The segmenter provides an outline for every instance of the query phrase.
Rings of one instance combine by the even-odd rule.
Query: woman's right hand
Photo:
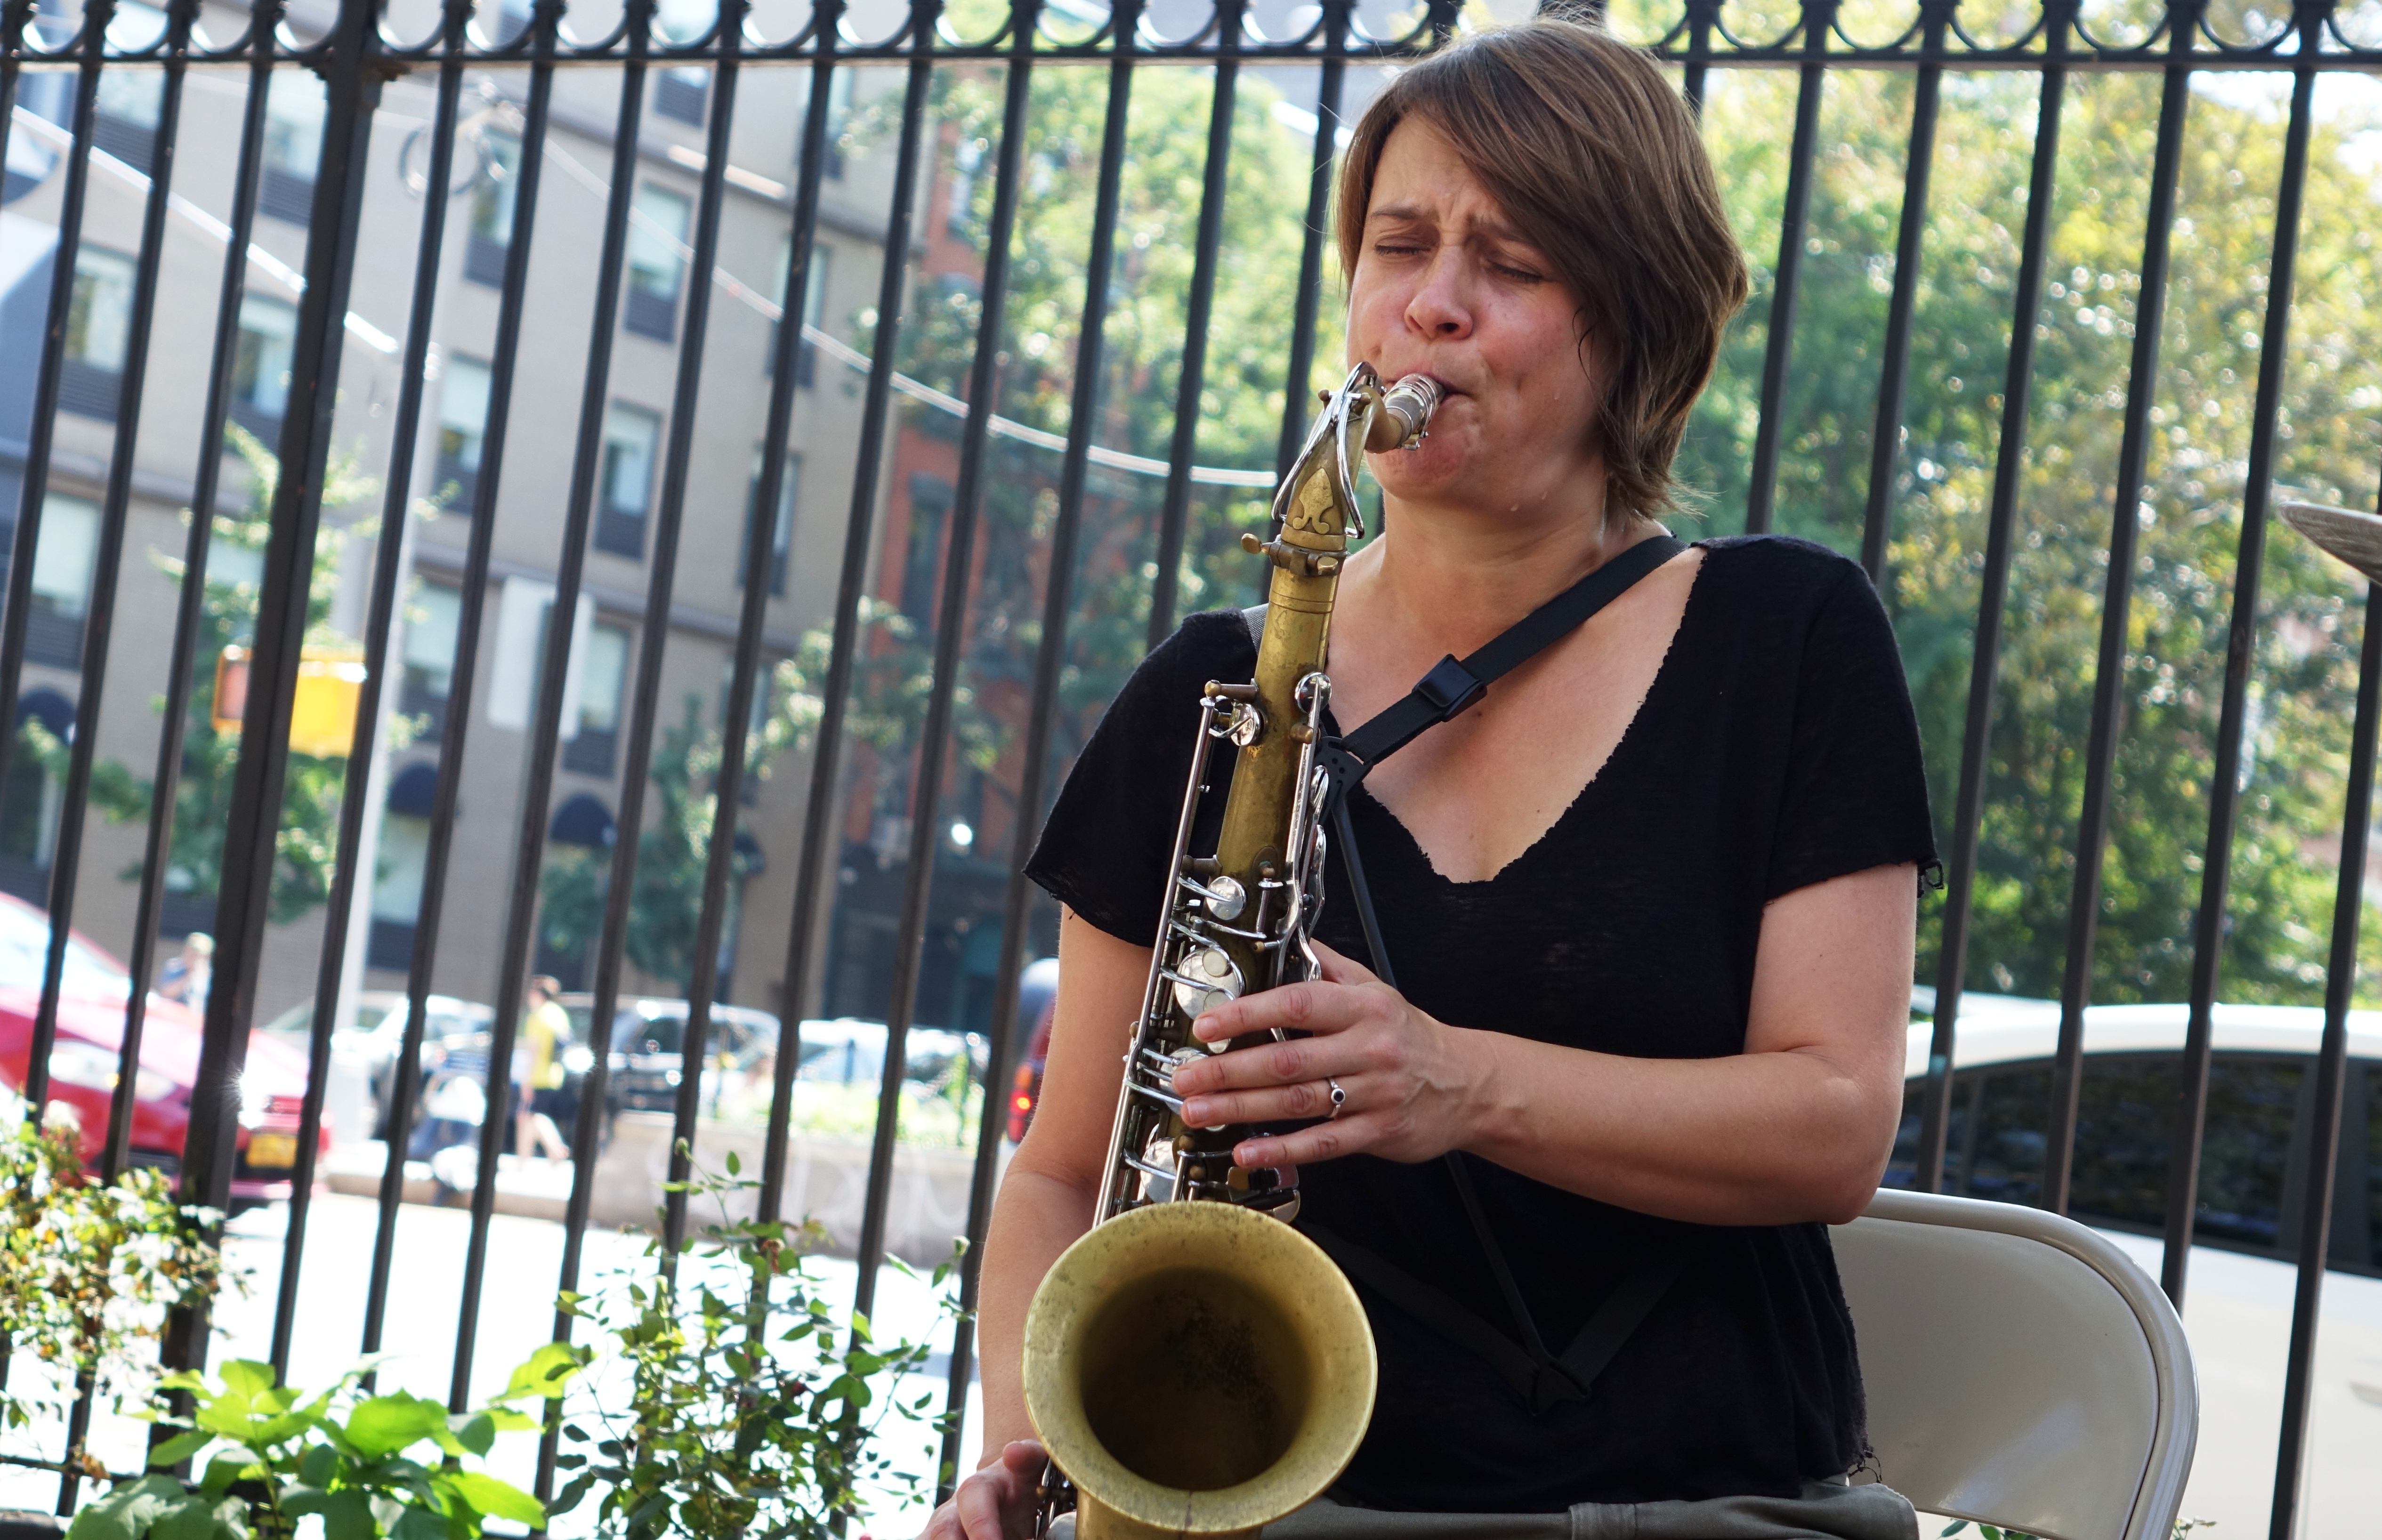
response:
[[[1043,1446],[1029,1438],[1007,1444],[998,1460],[988,1463],[960,1483],[952,1499],[939,1507],[931,1518],[920,1540],[1028,1540],[1032,1534],[1038,1494],[1047,1458]]]

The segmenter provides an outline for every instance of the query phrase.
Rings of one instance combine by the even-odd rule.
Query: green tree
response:
[[[252,643],[259,596],[257,582],[245,576],[216,576],[249,565],[239,559],[209,563],[194,660],[184,749],[166,880],[169,891],[206,896],[220,886],[229,801],[240,746],[239,734],[216,730],[213,721],[217,662],[225,647]],[[293,752],[289,755],[269,911],[276,923],[294,922],[327,900],[334,871],[339,800],[345,781],[345,759]],[[278,459],[254,435],[237,424],[226,424],[227,444],[249,469],[247,506],[237,515],[216,514],[211,540],[217,553],[262,553],[279,472]],[[342,643],[327,622],[346,542],[371,533],[370,526],[325,523],[319,529],[308,591],[307,643]],[[98,759],[93,763],[89,806],[115,825],[148,819],[154,785],[118,760]],[[334,509],[370,497],[379,487],[352,457],[337,457],[326,473],[322,505]],[[65,775],[67,747],[31,723],[22,735],[51,774]],[[176,584],[190,581],[179,557],[152,557]],[[137,861],[118,874],[123,881],[139,881],[142,872]],[[167,702],[158,696],[153,706],[162,715]]]
[[[2235,90],[2192,100],[2164,332],[2121,691],[2121,734],[2093,990],[2096,1000],[2180,999],[2188,987],[2282,141],[2278,113]],[[1968,986],[2040,996],[2057,993],[2061,973],[2159,81],[2104,75],[2070,84],[2018,519],[2018,547],[1991,743]],[[1921,279],[1885,589],[1918,706],[1939,824],[1949,816],[1957,777],[2038,87],[2028,75],[1948,76]],[[2307,1002],[2319,996],[2354,678],[2352,581],[2295,534],[2278,528],[2268,546],[2249,725],[2249,771],[2234,852],[2223,996]],[[1865,506],[1885,307],[1891,287],[1911,92],[1908,76],[1845,69],[1830,77],[1787,397],[1776,528],[1856,552]],[[2354,121],[2320,124],[2311,162],[2278,476],[2283,495],[2359,504],[2369,497],[2382,369],[2366,345],[2365,299],[2381,276],[2364,214],[2374,194],[2349,151]],[[1737,527],[1753,440],[1792,76],[1717,75],[1704,123],[1732,214],[1762,273],[1681,459],[1684,474],[1705,491],[1714,533]]]

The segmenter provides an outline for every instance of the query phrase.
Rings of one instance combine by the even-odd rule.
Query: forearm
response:
[[[1741,1225],[1846,1220],[1858,1214],[1873,1192],[1889,1154],[1899,1099],[1884,1105],[1876,1088],[1823,1054],[1806,1051],[1752,1053],[1714,1059],[1641,1059],[1586,1052],[1487,1032],[1464,1032],[1457,1051],[1477,1069],[1465,1149],[1535,1179],[1632,1210],[1703,1223]]]
[[[1009,1441],[1035,1436],[1022,1399],[1022,1336],[1027,1309],[1040,1281],[1059,1254],[1089,1228],[1095,1195],[1081,1183],[1036,1167],[1030,1160],[1031,1141],[1012,1163],[998,1194],[988,1235],[978,1299],[985,1460],[993,1461]]]

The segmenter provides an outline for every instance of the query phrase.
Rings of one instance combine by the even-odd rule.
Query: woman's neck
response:
[[[1389,505],[1384,532],[1350,560],[1344,595],[1374,609],[1377,622],[1432,640],[1432,649],[1465,656],[1638,541],[1661,532],[1651,520],[1589,515],[1526,521],[1448,516],[1438,508]]]

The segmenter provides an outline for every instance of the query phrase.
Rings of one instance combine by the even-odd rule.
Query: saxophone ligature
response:
[[[1273,568],[1253,679],[1206,685],[1140,1015],[1133,1027],[1093,1228],[1056,1262],[1030,1304],[1024,1350],[1026,1408],[1053,1462],[1038,1534],[1051,1534],[1072,1506],[1077,1540],[1247,1536],[1323,1492],[1352,1459],[1370,1415],[1377,1370],[1369,1328],[1352,1288],[1320,1249],[1289,1227],[1299,1199],[1289,1173],[1237,1166],[1233,1150],[1259,1129],[1186,1125],[1172,1081],[1182,1065],[1255,1042],[1201,1044],[1191,1030],[1198,1016],[1234,997],[1312,978],[1319,967],[1309,942],[1323,896],[1325,775],[1318,761],[1330,699],[1327,650],[1337,582],[1352,541],[1364,536],[1356,487],[1362,454],[1418,446],[1443,393],[1436,380],[1413,374],[1385,387],[1371,366],[1359,363],[1325,406],[1272,504],[1271,538],[1241,537]],[[1190,849],[1217,744],[1232,745],[1234,775],[1214,850]]]

